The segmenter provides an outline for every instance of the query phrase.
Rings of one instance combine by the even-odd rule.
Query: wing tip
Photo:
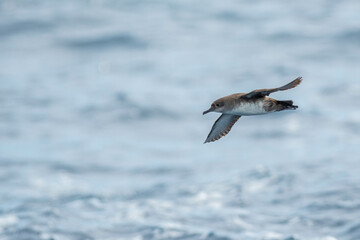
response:
[[[291,89],[297,87],[302,81],[302,77],[300,76],[298,77],[292,81],[285,85],[279,88],[277,89],[281,91],[282,91]]]
[[[298,85],[302,82],[303,78],[300,76],[298,77],[294,80],[292,81],[296,84],[295,85],[294,87]]]
[[[209,135],[208,137],[204,142],[203,144],[214,142],[220,139],[228,133],[228,132],[224,134],[223,133],[218,136],[212,137],[214,138],[209,138]]]
[[[203,143],[204,144],[214,142],[215,141],[219,139],[211,139],[207,138]]]

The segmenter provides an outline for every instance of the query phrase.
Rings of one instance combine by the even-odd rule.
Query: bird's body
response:
[[[243,116],[260,115],[280,111],[287,109],[296,109],[296,107],[291,100],[283,101],[278,100],[268,97],[269,94],[278,91],[286,90],[297,86],[301,81],[301,76],[293,81],[279,88],[265,89],[254,90],[254,91],[247,93],[237,93],[215,100],[210,108],[202,114],[210,112],[218,112],[223,113],[214,124],[205,142],[210,142],[215,141],[226,135],[231,129],[231,128],[240,117]]]
[[[268,99],[262,99],[260,98],[252,100],[242,100],[244,101],[238,100],[245,94],[243,93],[237,93],[239,94],[234,94],[227,96],[221,99],[224,99],[226,103],[226,109],[224,109],[223,113],[224,113],[243,116],[258,115],[269,113],[265,110],[264,106],[266,106],[270,98]]]

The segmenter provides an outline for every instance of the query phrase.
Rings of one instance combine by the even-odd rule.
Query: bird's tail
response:
[[[277,103],[281,105],[283,108],[284,109],[296,109],[299,107],[295,105],[293,105],[293,101],[289,100],[285,100],[287,101],[277,101]]]

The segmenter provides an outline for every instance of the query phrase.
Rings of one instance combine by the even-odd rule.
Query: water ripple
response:
[[[110,49],[116,47],[121,47],[125,49],[143,49],[147,47],[148,43],[130,34],[122,33],[114,34],[106,36],[92,37],[85,37],[77,39],[64,40],[64,44],[69,47],[76,49],[102,49],[106,48]]]

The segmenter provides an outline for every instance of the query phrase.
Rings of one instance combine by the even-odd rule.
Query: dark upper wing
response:
[[[215,141],[226,135],[230,131],[232,127],[241,116],[235,115],[226,114],[222,114],[215,122],[207,138],[204,143],[211,142]]]
[[[297,78],[291,82],[281,87],[277,88],[266,89],[262,89],[254,90],[249,93],[246,94],[240,97],[244,98],[258,98],[262,97],[267,96],[274,92],[287,90],[295,87],[301,83],[302,79],[302,77],[299,77]]]

